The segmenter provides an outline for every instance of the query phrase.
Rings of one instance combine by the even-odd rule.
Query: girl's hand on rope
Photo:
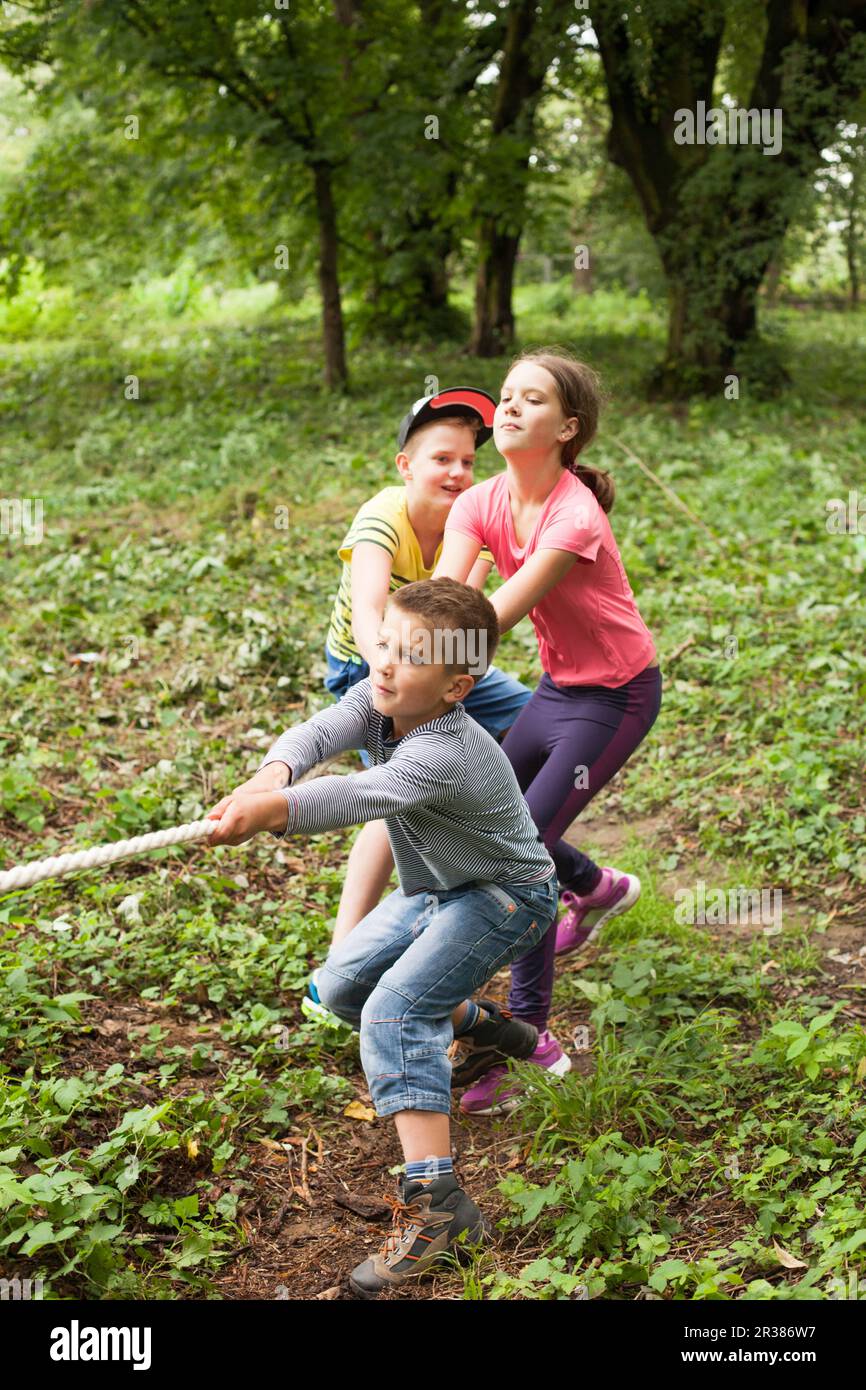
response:
[[[268,830],[280,832],[285,830],[288,819],[288,808],[285,798],[276,791],[244,792],[234,793],[222,799],[208,815],[208,819],[216,819],[219,823],[206,842],[210,845],[221,844],[238,845],[244,843],[261,831]]]

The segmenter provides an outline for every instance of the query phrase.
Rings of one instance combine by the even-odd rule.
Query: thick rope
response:
[[[29,886],[48,878],[53,878],[92,867],[100,867],[120,859],[140,854],[154,849],[204,838],[212,834],[219,822],[212,819],[202,819],[178,826],[77,852],[34,861],[0,872],[0,893]],[[292,785],[299,785],[320,775],[340,758],[336,755],[310,769],[293,781]]]
[[[84,869],[106,865],[117,860],[167,846],[201,839],[211,835],[220,822],[212,819],[202,819],[178,826],[91,848],[87,850],[56,856],[19,865],[0,873],[0,893],[19,888],[27,887],[45,879],[57,877]]]

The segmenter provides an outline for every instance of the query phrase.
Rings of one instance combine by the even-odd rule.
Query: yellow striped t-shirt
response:
[[[351,563],[354,546],[360,542],[371,542],[384,548],[392,558],[389,593],[409,583],[431,578],[441,553],[442,541],[437,547],[431,567],[425,567],[419,542],[408,516],[408,501],[405,485],[386,487],[360,507],[338,551],[343,564],[339,586],[332,611],[326,641],[327,648],[339,660],[363,661],[352,632]],[[493,563],[493,557],[489,550],[482,548],[479,557]]]

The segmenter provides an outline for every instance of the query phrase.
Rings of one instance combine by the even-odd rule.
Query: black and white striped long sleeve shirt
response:
[[[509,761],[494,739],[458,705],[399,739],[392,738],[392,720],[375,709],[369,677],[355,684],[339,702],[279,736],[260,766],[279,760],[290,766],[293,780],[337,752],[365,747],[374,766],[349,775],[325,775],[304,784],[282,788],[289,810],[285,834],[318,832],[384,818],[401,887],[406,894],[452,888],[476,882],[540,882],[553,874],[554,864],[536,828]]]

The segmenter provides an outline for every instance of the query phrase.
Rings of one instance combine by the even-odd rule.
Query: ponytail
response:
[[[563,460],[563,465],[592,491],[604,512],[609,514],[614,504],[616,491],[614,479],[608,471],[598,469],[579,463],[576,458],[567,463]]]

